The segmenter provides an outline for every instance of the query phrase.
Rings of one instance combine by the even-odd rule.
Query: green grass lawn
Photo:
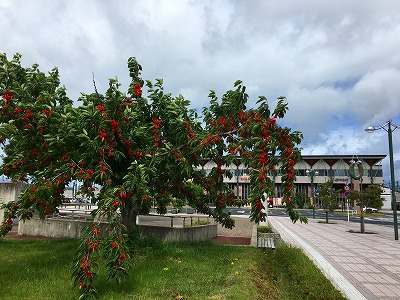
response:
[[[362,214],[366,217],[382,217],[387,215],[385,214],[380,212],[370,213],[364,212],[364,214]],[[346,215],[349,213],[346,211],[336,211],[334,212],[340,214],[344,215]],[[353,215],[350,211],[350,216],[355,216],[360,217],[361,215],[360,213],[354,214]]]
[[[263,252],[258,249],[250,247],[220,245],[209,243],[166,243],[152,239],[148,239],[135,249],[135,258],[129,271],[130,277],[127,281],[119,285],[113,281],[107,281],[104,270],[100,270],[101,273],[97,282],[99,299],[175,299],[181,295],[185,299],[344,299],[341,295],[303,253],[298,249],[281,245],[274,251]],[[77,299],[79,295],[78,291],[72,288],[71,267],[76,250],[77,240],[22,240],[1,238],[0,243],[0,299]]]

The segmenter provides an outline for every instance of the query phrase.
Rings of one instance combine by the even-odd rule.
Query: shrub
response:
[[[260,233],[273,233],[272,227],[270,226],[259,226],[257,230],[259,234]]]

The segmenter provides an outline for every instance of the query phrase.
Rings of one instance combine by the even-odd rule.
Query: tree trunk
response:
[[[123,208],[121,212],[122,222],[125,227],[126,227],[126,231],[124,233],[131,235],[135,233],[136,225],[137,225],[136,221],[137,217],[141,210],[140,206],[135,205],[131,199],[127,200],[125,203],[125,207]]]
[[[365,233],[365,229],[364,216],[364,210],[363,212],[364,205],[364,201],[362,193],[361,195],[361,199],[360,216],[360,229],[361,233]]]

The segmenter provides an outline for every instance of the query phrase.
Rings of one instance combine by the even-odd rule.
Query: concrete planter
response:
[[[268,238],[272,238],[274,241],[275,245],[276,245],[283,241],[282,240],[280,235],[271,225],[267,223],[266,225],[270,226],[272,229],[272,233],[261,233],[257,231],[257,241],[259,237],[262,237],[266,239]]]
[[[257,235],[258,237],[271,238],[273,239],[275,244],[277,244],[282,241],[280,234],[278,233],[272,232],[274,233],[258,233]]]
[[[89,224],[86,220],[61,219],[57,219],[47,218],[42,220],[37,217],[31,219],[26,221],[20,221],[18,227],[18,235],[38,236],[42,236],[56,238],[60,238],[64,237],[69,238],[82,238],[83,228]],[[107,224],[104,223],[101,230],[102,234],[107,232],[106,228]]]
[[[211,240],[217,236],[217,224],[209,224],[207,225],[196,226],[190,227],[168,227],[146,226],[140,226],[141,236],[153,236],[159,239],[167,241],[200,241]]]
[[[37,217],[31,219],[24,222],[20,222],[18,228],[18,235],[41,236],[57,238],[63,237],[72,238],[81,238],[84,227],[90,223],[84,220],[72,219],[48,218],[42,220]],[[167,241],[201,241],[210,240],[217,236],[217,224],[209,224],[207,225],[189,227],[165,227],[155,226],[139,225],[142,236],[152,236]],[[108,233],[107,228],[107,223],[102,223],[101,235]]]

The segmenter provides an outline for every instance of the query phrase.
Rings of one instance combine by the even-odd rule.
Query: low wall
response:
[[[38,218],[33,218],[24,222],[22,220],[19,224],[18,229],[18,235],[39,236],[43,236],[57,238],[63,237],[72,238],[80,238],[82,235],[83,228],[89,223],[83,220],[48,218],[42,220]],[[217,236],[217,224],[210,224],[212,225],[207,225],[188,227],[164,227],[140,225],[141,231],[141,235],[146,236],[152,236],[167,241],[198,241],[209,240]],[[104,222],[102,232],[107,232],[106,228],[107,224]]]
[[[57,219],[47,218],[43,220],[37,218],[33,218],[26,221],[20,221],[18,227],[18,235],[37,236],[43,236],[57,238],[63,237],[72,238],[78,238],[82,237],[83,228],[89,223],[83,220],[63,219]]]
[[[29,186],[28,184],[20,182],[0,182],[0,202],[5,203],[7,203],[11,201],[15,201],[19,198],[20,192]],[[3,221],[4,213],[4,209],[0,209],[0,225]]]
[[[162,240],[169,241],[202,241],[209,240],[217,236],[217,224],[208,224],[210,225],[205,225],[189,227],[181,227],[183,228],[175,227],[167,227],[145,226],[140,226],[141,230],[141,235],[146,236],[153,236]]]

